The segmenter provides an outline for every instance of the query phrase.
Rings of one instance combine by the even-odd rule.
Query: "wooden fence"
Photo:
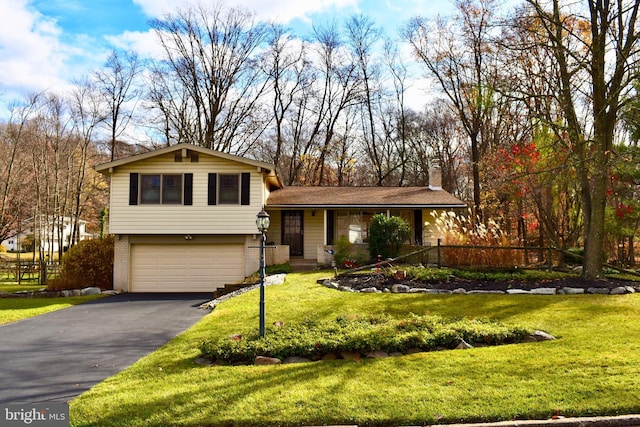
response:
[[[408,249],[408,254],[402,256],[397,259],[410,264],[434,265],[441,267],[480,267],[503,268],[545,266],[550,267],[557,266],[565,262],[565,254],[557,248],[545,247],[501,246],[444,245],[439,239],[436,246],[420,247],[413,246]]]
[[[10,261],[4,260],[0,262],[0,280],[4,280],[21,282],[23,280],[32,280],[37,279],[40,284],[45,284],[47,280],[58,276],[60,270],[60,266],[59,262],[15,261]]]

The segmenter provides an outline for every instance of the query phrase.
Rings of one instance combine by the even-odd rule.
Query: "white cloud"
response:
[[[141,58],[151,58],[158,59],[164,57],[164,50],[158,40],[157,36],[153,30],[150,30],[145,32],[133,31],[126,31],[119,35],[106,37],[106,40],[114,47],[125,50],[130,50],[137,53]]]
[[[317,13],[328,12],[349,7],[356,7],[359,0],[323,0],[311,1],[289,0],[273,0],[269,1],[259,0],[239,0],[233,2],[234,6],[240,6],[256,13],[259,20],[270,20],[283,23],[288,23],[295,19],[308,20],[310,15]],[[198,2],[198,0],[134,0],[134,3],[138,4],[149,17],[160,17],[175,10]]]
[[[61,33],[55,21],[43,16],[28,6],[26,0],[18,0],[14,1],[0,0],[0,14],[3,18],[3,23],[0,27],[0,84],[8,97],[18,93],[22,94],[26,91],[41,90],[63,85],[68,74],[65,68],[65,63],[74,51],[61,43],[59,39]]]

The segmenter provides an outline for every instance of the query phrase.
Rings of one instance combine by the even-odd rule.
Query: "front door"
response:
[[[303,236],[304,232],[303,227],[303,211],[282,211],[282,245],[290,245],[290,256],[303,256]]]

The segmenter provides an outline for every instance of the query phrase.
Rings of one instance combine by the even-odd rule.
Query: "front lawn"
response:
[[[101,295],[89,295],[85,296],[58,298],[0,298],[0,325],[36,316],[65,308],[95,299],[101,297]]]
[[[498,295],[361,294],[334,291],[316,284],[317,279],[327,274],[289,274],[286,284],[267,287],[267,324],[282,320],[285,324],[309,319],[331,319],[346,312],[363,315],[382,312],[401,318],[409,313],[499,320],[503,323],[544,330],[561,339],[554,341],[414,354],[383,359],[341,360],[270,366],[198,366],[194,362],[203,341],[236,333],[247,325],[258,327],[258,291],[253,291],[226,301],[192,328],[128,369],[96,386],[71,403],[71,426],[249,426],[347,424],[372,425],[417,425],[471,421],[489,421],[549,417],[555,413],[567,416],[614,415],[640,412],[640,295],[568,295],[564,296]]]

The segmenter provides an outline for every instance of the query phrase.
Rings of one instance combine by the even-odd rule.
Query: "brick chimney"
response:
[[[438,190],[442,190],[442,174],[441,170],[439,166],[430,166],[429,169],[429,189],[434,191]]]

